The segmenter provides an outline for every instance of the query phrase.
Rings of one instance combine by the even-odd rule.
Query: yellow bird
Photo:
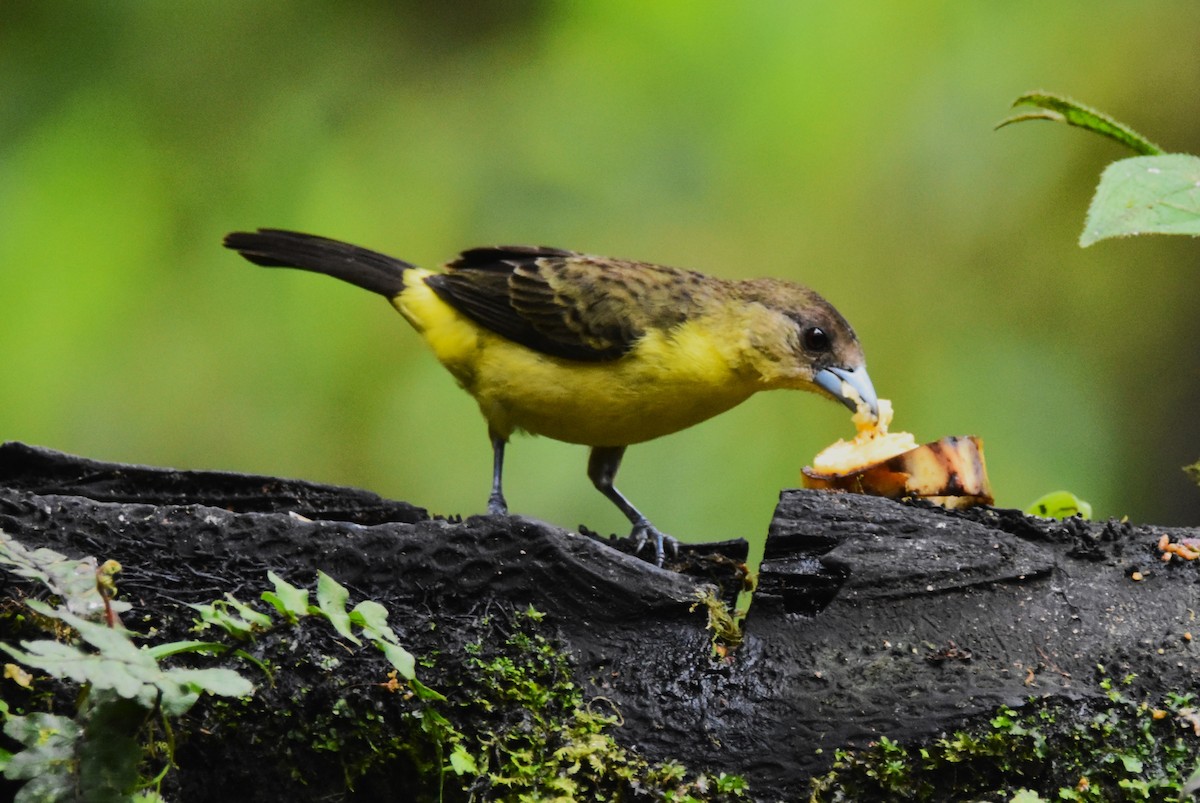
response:
[[[627,516],[639,548],[652,538],[658,566],[664,562],[664,540],[677,547],[615,488],[614,479],[626,447],[681,430],[732,408],[759,390],[785,388],[815,391],[855,409],[860,402],[877,414],[877,400],[858,340],[847,321],[817,293],[801,285],[776,279],[726,280],[687,270],[545,247],[505,246],[470,249],[436,273],[361,247],[321,237],[281,230],[229,233],[223,244],[259,266],[296,268],[330,275],[386,297],[418,332],[458,383],[475,398],[487,423],[494,455],[489,514],[507,513],[501,478],[505,445],[513,432],[522,431],[591,447],[587,471],[591,482]]]

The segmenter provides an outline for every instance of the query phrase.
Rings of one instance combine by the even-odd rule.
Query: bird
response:
[[[816,393],[877,417],[878,402],[858,339],[847,320],[817,292],[794,282],[771,278],[729,280],[685,269],[542,246],[499,246],[471,248],[435,272],[378,252],[329,238],[281,229],[262,229],[229,233],[222,244],[258,266],[292,268],[329,275],[382,296],[412,325],[458,384],[478,402],[494,452],[488,514],[508,514],[502,483],[505,447],[514,433],[523,432],[590,447],[586,473],[593,485],[629,519],[637,552],[653,540],[656,566],[662,567],[667,543],[677,555],[678,542],[658,529],[613,484],[627,447],[685,429],[734,407],[762,389],[799,389]]]

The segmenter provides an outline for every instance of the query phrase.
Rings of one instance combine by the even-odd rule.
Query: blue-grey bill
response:
[[[857,411],[860,398],[874,416],[878,418],[878,399],[872,383],[865,367],[850,369],[831,367],[819,371],[814,377],[815,384],[826,391],[853,411]],[[843,381],[851,390],[850,394],[843,391]]]

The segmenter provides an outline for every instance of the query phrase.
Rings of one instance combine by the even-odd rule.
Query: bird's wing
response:
[[[557,357],[594,362],[621,358],[649,329],[668,328],[684,321],[696,302],[687,291],[700,274],[655,265],[596,257],[552,248],[509,246],[468,250],[447,266],[447,272],[425,279],[441,298],[477,323],[502,336],[534,350]]]

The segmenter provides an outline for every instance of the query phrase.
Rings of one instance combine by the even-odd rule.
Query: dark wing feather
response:
[[[515,342],[545,354],[568,359],[592,362],[614,360],[627,353],[649,328],[668,328],[683,321],[696,302],[689,291],[702,279],[699,274],[654,265],[588,256],[560,249],[516,246],[472,249],[447,266],[447,272],[425,280],[443,300],[480,325]]]

